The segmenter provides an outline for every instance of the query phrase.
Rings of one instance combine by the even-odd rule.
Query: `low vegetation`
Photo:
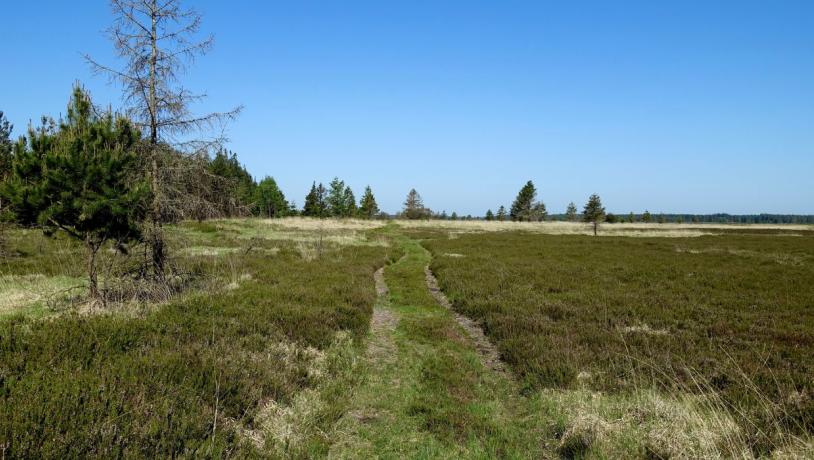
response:
[[[586,388],[611,393],[630,394],[651,388],[670,393],[703,395],[707,403],[731,415],[748,447],[757,454],[766,453],[791,438],[814,433],[814,389],[811,378],[814,373],[814,311],[810,310],[814,291],[809,279],[814,279],[814,232],[774,232],[755,234],[748,230],[691,238],[633,238],[538,235],[519,232],[506,233],[450,234],[446,232],[418,232],[434,255],[432,267],[457,310],[479,321],[520,379],[527,393],[545,388]]]
[[[268,400],[287,405],[301,392],[319,383],[316,361],[346,333],[356,348],[368,327],[374,295],[372,273],[387,259],[389,248],[383,245],[341,245],[325,242],[317,259],[304,258],[293,241],[259,239],[243,240],[228,232],[209,232],[216,223],[182,225],[173,235],[175,244],[188,239],[203,247],[239,249],[234,253],[186,256],[175,263],[196,274],[203,284],[163,305],[125,315],[109,311],[91,313],[78,309],[50,311],[48,320],[23,313],[6,315],[0,323],[0,441],[6,455],[14,457],[59,457],[68,452],[78,456],[221,456],[257,450],[249,435],[258,423]],[[56,244],[33,231],[12,238],[30,245],[4,261],[3,280],[14,280],[16,276],[55,277],[60,269],[49,264],[46,253],[31,251],[30,246]],[[70,240],[60,240],[72,249],[64,257],[82,254]]]

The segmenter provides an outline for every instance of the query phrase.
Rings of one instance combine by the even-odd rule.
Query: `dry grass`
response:
[[[69,276],[47,276],[40,274],[33,274],[29,275],[8,275],[0,277],[0,315],[10,314],[25,308],[31,308],[38,305],[42,307],[50,300],[55,300],[80,293],[86,289],[86,284],[83,279]]]
[[[466,221],[418,220],[399,220],[398,225],[410,229],[445,230],[450,233],[450,238],[454,238],[461,233],[478,233],[489,232],[522,231],[542,234],[563,235],[593,235],[592,225],[579,222],[530,222]],[[808,225],[732,224],[679,224],[671,223],[667,224],[645,223],[617,223],[600,225],[599,236],[665,237],[694,237],[738,229],[761,230],[810,231],[814,230],[814,226]]]

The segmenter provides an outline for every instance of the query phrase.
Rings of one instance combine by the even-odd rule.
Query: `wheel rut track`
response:
[[[486,367],[508,378],[512,377],[506,365],[500,358],[500,354],[497,348],[487,337],[478,323],[467,317],[455,311],[451,303],[440,288],[437,279],[428,266],[424,268],[427,287],[431,294],[439,304],[449,310],[453,315],[457,323],[467,332],[483,362]]]

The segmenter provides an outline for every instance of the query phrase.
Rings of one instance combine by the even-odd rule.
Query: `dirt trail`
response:
[[[503,375],[507,378],[511,378],[511,374],[508,370],[504,362],[500,359],[500,355],[496,347],[485,335],[481,327],[474,321],[467,317],[456,312],[445,294],[441,291],[436,278],[428,266],[425,269],[426,282],[429,290],[438,303],[449,310],[453,315],[458,324],[468,333],[482,359],[485,366],[490,369]]]
[[[374,306],[371,322],[371,339],[368,346],[367,353],[369,357],[376,360],[392,361],[395,356],[395,345],[393,340],[392,333],[398,325],[398,317],[387,307],[389,291],[384,278],[384,267],[377,269],[374,275],[375,284],[377,295],[377,300]]]

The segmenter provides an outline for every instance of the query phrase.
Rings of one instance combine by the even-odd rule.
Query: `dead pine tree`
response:
[[[135,121],[146,135],[142,158],[144,173],[149,180],[152,198],[147,219],[147,242],[150,249],[149,265],[155,278],[160,281],[164,279],[167,254],[161,225],[168,220],[187,217],[190,208],[197,205],[197,197],[185,195],[190,176],[199,174],[203,171],[189,171],[200,162],[178,161],[178,155],[200,156],[214,145],[221,143],[224,124],[238,116],[241,106],[230,111],[195,115],[189,107],[206,96],[191,92],[182,85],[179,78],[197,58],[208,53],[212,48],[214,36],[200,34],[202,16],[193,9],[185,9],[179,0],[110,0],[115,23],[106,31],[122,63],[120,68],[104,65],[86,54],[85,59],[97,73],[107,75],[112,81],[122,85],[124,101],[128,116]],[[222,133],[207,140],[193,139],[206,132],[210,133],[218,129]]]

